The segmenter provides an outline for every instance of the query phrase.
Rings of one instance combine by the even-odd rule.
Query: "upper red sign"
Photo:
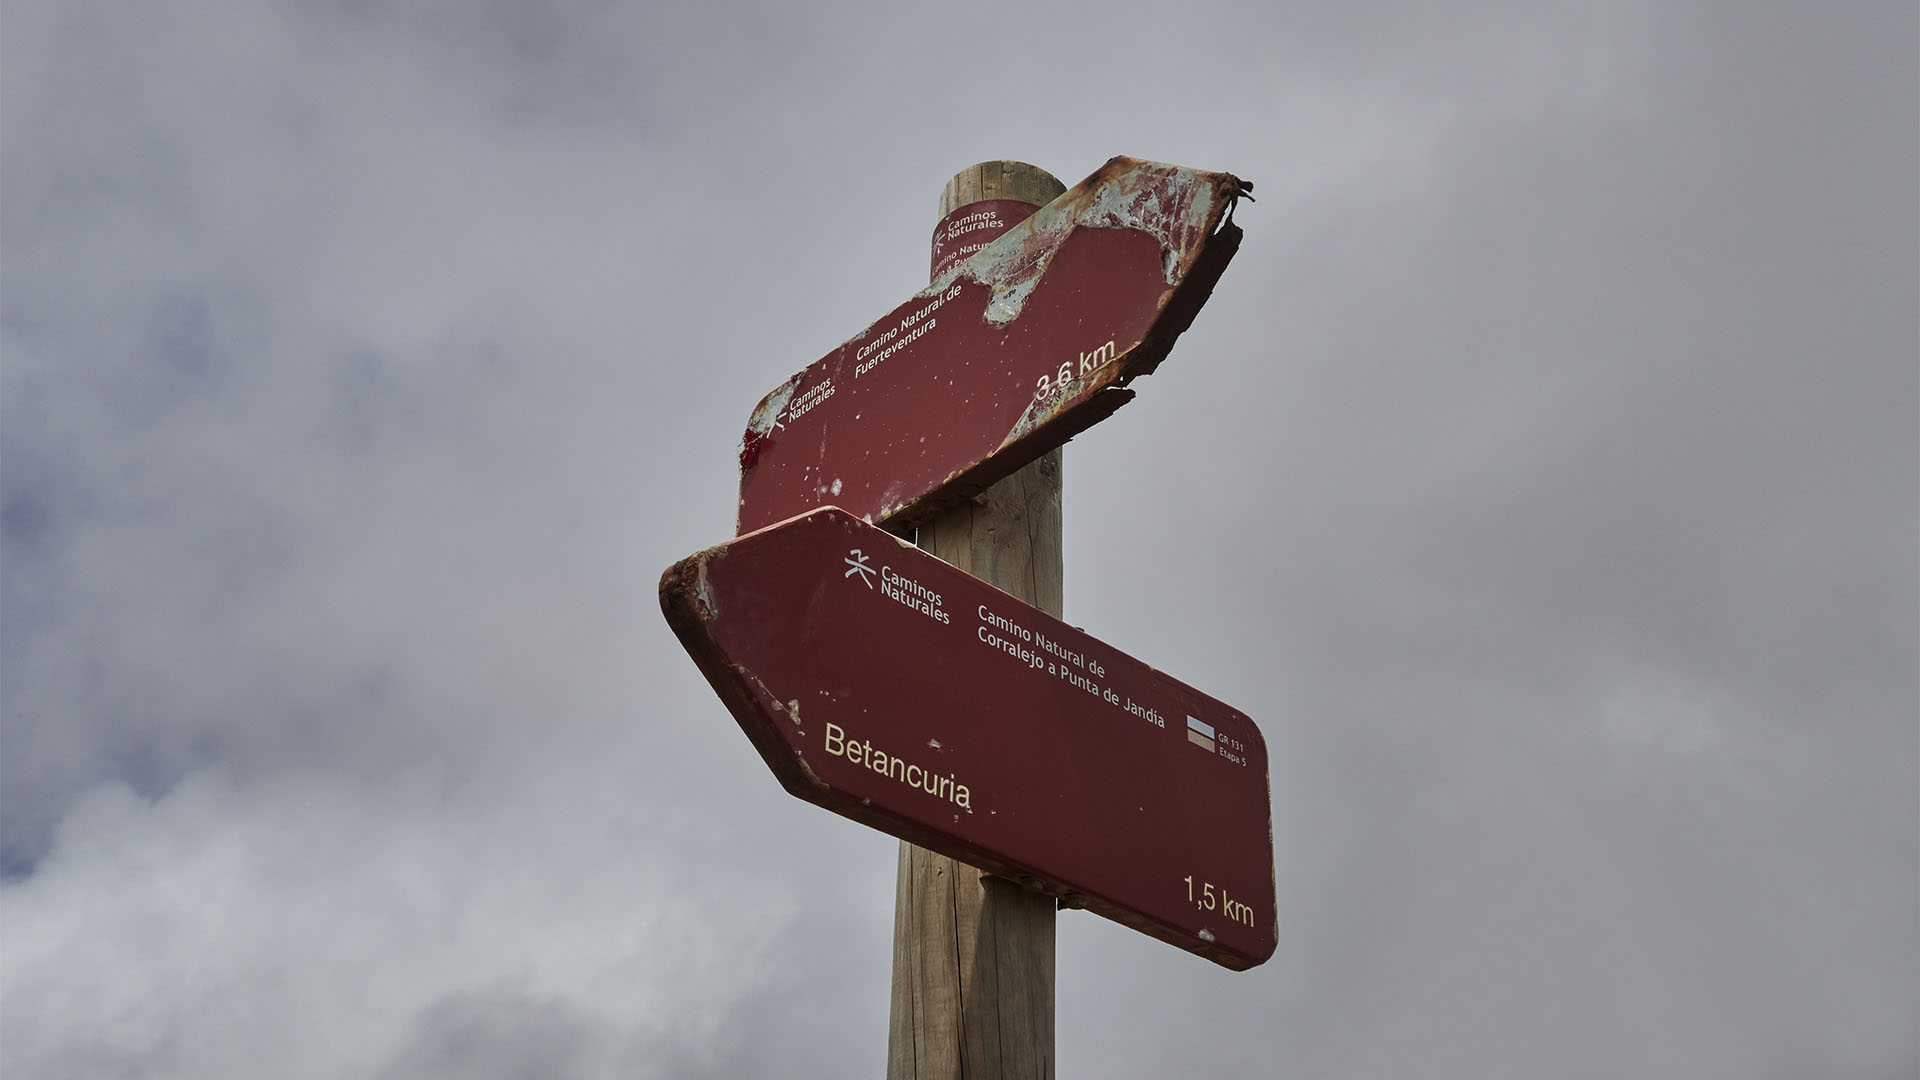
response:
[[[1263,963],[1275,951],[1277,921],[1267,757],[1261,733],[1244,714],[836,508],[829,506],[678,562],[661,578],[662,609],[685,647],[788,792],[831,811],[1085,907],[1237,970]]]
[[[1116,157],[1095,173],[971,256],[937,275],[932,285],[767,395],[756,408],[742,441],[738,531],[745,533],[824,504],[837,505],[873,523],[912,522],[986,487],[1108,415],[1133,395],[1124,385],[1158,365],[1205,301],[1238,245],[1241,231],[1230,221],[1231,208],[1251,186],[1230,175]]]

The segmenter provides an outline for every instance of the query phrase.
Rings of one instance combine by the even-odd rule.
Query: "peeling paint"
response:
[[[745,533],[830,502],[874,524],[913,525],[985,488],[1103,419],[1131,399],[1130,381],[1157,368],[1204,303],[1241,241],[1231,213],[1252,186],[1230,174],[1118,157],[936,278],[930,285],[761,399],[742,437],[738,531]],[[1105,362],[1086,363],[1104,341],[1113,351]]]
[[[969,259],[952,268],[918,296],[933,296],[957,280],[968,280],[989,289],[986,321],[1000,327],[1016,320],[1065,239],[1078,227],[1129,229],[1150,235],[1162,246],[1162,270],[1167,285],[1177,284],[1188,255],[1230,215],[1235,200],[1250,191],[1251,185],[1227,174],[1206,174],[1174,166],[1116,156],[1079,185],[1041,209]],[[1205,176],[1211,183],[1195,182]]]
[[[698,570],[695,585],[695,593],[696,601],[701,618],[709,623],[716,620],[719,614],[718,605],[707,575],[707,561],[703,559],[697,564]]]
[[[742,471],[751,469],[757,460],[761,442],[782,425],[781,418],[807,371],[797,373],[762,399],[754,409],[743,437],[740,455]]]

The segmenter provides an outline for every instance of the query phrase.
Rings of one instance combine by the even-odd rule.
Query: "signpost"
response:
[[[1154,369],[1203,304],[1240,242],[1230,210],[1252,187],[1234,176],[1116,157],[1096,172],[981,249],[936,275],[931,285],[768,394],[756,408],[743,438],[738,528],[742,534],[820,505],[838,505],[874,524],[915,522],[982,489],[1102,419],[1132,397],[1127,382]],[[952,242],[965,246],[965,221]]]
[[[1130,400],[1129,380],[1154,370],[1203,304],[1240,242],[1230,212],[1252,186],[1232,176],[1116,157],[1072,190],[1023,162],[987,162],[955,176],[943,194],[930,286],[767,395],[754,411],[741,445],[737,539],[676,563],[661,579],[661,604],[674,631],[780,782],[794,795],[902,838],[889,1028],[888,1080],[1053,1076],[1053,902],[1092,910],[1237,970],[1261,964],[1275,951],[1277,923],[1266,752],[1247,716],[1061,622],[1060,445]],[[914,525],[924,550],[907,545],[879,525]]]
[[[1258,965],[1275,951],[1276,917],[1266,753],[1259,731],[1245,715],[836,508],[823,508],[690,557],[668,570],[661,583],[662,606],[677,635],[784,787],[801,799],[1111,918],[1236,970]]]

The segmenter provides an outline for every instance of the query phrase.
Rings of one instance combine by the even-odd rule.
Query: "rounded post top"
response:
[[[937,218],[944,218],[958,208],[976,202],[999,199],[1027,202],[1037,207],[1047,204],[1066,190],[1066,186],[1046,170],[1024,162],[1009,160],[994,160],[980,163],[956,173],[942,191]]]

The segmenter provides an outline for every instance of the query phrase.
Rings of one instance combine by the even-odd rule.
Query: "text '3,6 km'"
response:
[[[965,259],[954,262],[928,287],[767,394],[754,410],[741,443],[738,529],[743,534],[821,505],[836,505],[873,524],[914,522],[979,491],[1109,415],[1131,397],[1128,382],[1154,369],[1203,305],[1240,242],[1230,211],[1251,186],[1233,176],[1116,157],[1095,173]]]

